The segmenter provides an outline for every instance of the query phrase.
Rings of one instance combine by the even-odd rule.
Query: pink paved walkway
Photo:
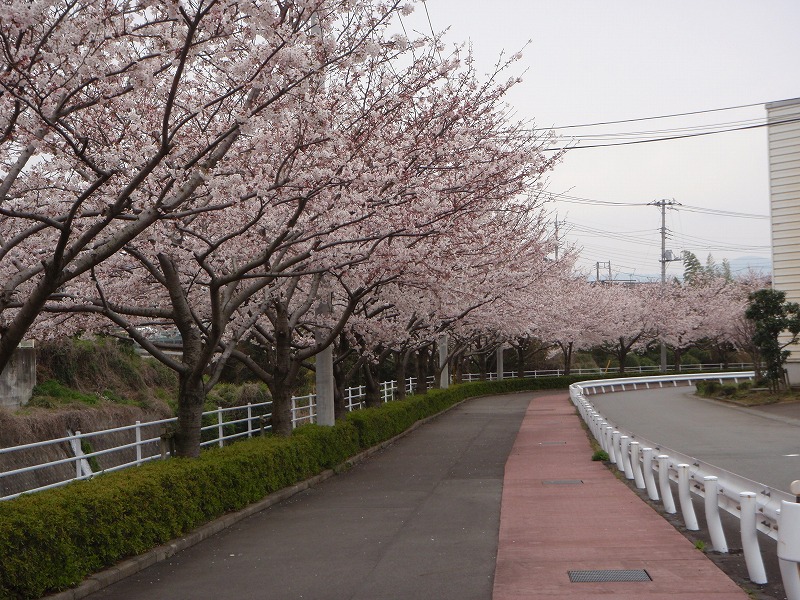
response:
[[[531,402],[505,469],[498,551],[493,600],[513,600],[537,598],[568,598],[574,600],[600,598],[652,600],[681,598],[726,600],[749,599],[747,595],[673,527],[613,475],[601,462],[591,462],[591,448],[573,406],[565,393],[537,398]],[[567,571],[582,570],[632,570],[644,568],[653,580],[648,582],[571,583]],[[583,480],[581,484],[545,483],[545,481]]]

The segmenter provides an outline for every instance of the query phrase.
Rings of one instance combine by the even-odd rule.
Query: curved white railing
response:
[[[589,397],[599,393],[641,390],[690,385],[702,380],[736,383],[753,379],[755,373],[747,371],[734,373],[692,374],[584,381],[570,385],[570,396],[593,435],[614,465],[653,501],[661,501],[666,512],[673,513],[680,511],[687,530],[699,530],[691,498],[692,493],[704,499],[705,515],[714,550],[727,554],[728,547],[719,517],[719,508],[739,518],[743,550],[750,580],[763,585],[767,580],[758,542],[757,530],[785,545],[785,540],[800,540],[800,532],[780,532],[780,516],[788,504],[794,506],[795,497],[785,492],[745,478],[731,472],[641,437],[614,424],[597,411]],[[800,600],[800,577],[797,563],[779,558],[780,568],[788,600]],[[669,482],[677,482],[678,502],[677,507]]]

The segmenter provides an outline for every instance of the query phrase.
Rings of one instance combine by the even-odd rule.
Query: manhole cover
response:
[[[542,483],[546,485],[569,485],[582,484],[583,482],[582,480],[572,479],[568,479],[566,480],[543,480]]]
[[[568,571],[570,582],[636,582],[653,581],[645,570],[637,569],[639,570],[592,570]]]

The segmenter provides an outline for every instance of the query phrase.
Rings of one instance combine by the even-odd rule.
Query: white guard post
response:
[[[674,514],[677,513],[670,485],[669,472],[669,455],[660,455],[657,457],[659,472],[659,486],[665,511],[670,514]]]
[[[640,462],[640,443],[636,441],[632,441],[630,444],[631,454],[631,463],[635,484],[638,489],[644,489],[645,485]]]
[[[728,548],[719,513],[719,499],[718,478],[715,476],[704,476],[704,490],[705,514],[713,549],[718,552],[723,553],[728,553]]]
[[[782,500],[779,518],[779,526],[777,546],[777,551],[782,579],[787,600],[800,600],[800,503],[793,503]],[[800,480],[796,480],[790,485],[790,490],[800,501]]]
[[[689,473],[690,465],[686,464],[677,464],[678,476],[679,498],[681,510],[686,528],[691,531],[696,531],[700,529],[697,521],[692,502],[689,484]]]
[[[749,577],[752,582],[758,584],[764,584],[768,582],[764,567],[757,536],[757,522],[756,515],[757,505],[756,494],[752,492],[740,492],[741,513],[740,520],[742,546]]]
[[[655,449],[647,447],[642,449],[643,457],[643,473],[648,496],[653,501],[658,501],[659,497],[653,472],[653,460],[655,457]]]

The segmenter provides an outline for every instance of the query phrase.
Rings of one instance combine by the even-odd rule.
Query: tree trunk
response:
[[[416,381],[415,394],[425,394],[428,388],[427,383],[427,370],[426,368],[428,360],[428,349],[426,347],[418,350],[416,354]]]
[[[627,356],[630,348],[625,345],[622,339],[620,339],[617,353],[617,357],[619,362],[619,373],[624,375],[625,371],[625,359]]]
[[[681,373],[681,367],[682,349],[678,347],[673,349],[675,368],[675,373]]]
[[[272,405],[271,428],[273,434],[285,436],[291,435],[292,431],[292,420],[291,399],[292,397],[291,388],[285,385],[285,381],[269,383],[268,386],[272,395]]]
[[[568,344],[564,345],[562,343],[561,347],[563,355],[564,363],[564,375],[567,376],[571,374],[571,364],[573,352],[573,342],[569,342]]]
[[[202,376],[180,375],[179,380],[178,414],[177,427],[175,434],[175,444],[176,456],[198,458],[200,451],[202,414],[205,401],[205,391]]]
[[[395,369],[396,389],[393,397],[397,400],[403,400],[406,396],[406,388],[407,366],[409,355],[409,350],[403,350],[395,353]]]
[[[441,387],[441,381],[439,376],[438,351],[437,347],[432,345],[431,350],[428,354],[427,365],[425,369],[426,377],[430,374],[434,374],[433,383],[433,388],[438,389]]]
[[[339,420],[344,418],[348,412],[345,399],[345,393],[346,381],[344,369],[342,368],[341,363],[334,362],[334,409],[335,419]]]
[[[12,358],[17,348],[41,311],[51,293],[56,292],[58,276],[61,271],[61,267],[51,263],[45,269],[41,279],[22,306],[10,320],[10,322],[5,322],[0,340],[0,373],[6,367]],[[0,305],[0,314],[5,312],[7,301],[11,299],[11,295],[7,296],[4,293]]]
[[[459,352],[453,357],[454,373],[454,380],[457,385],[463,383],[464,365],[464,358],[463,353]]]
[[[525,346],[523,343],[519,343],[515,348],[516,353],[517,357],[517,378],[525,378]]]
[[[377,407],[381,405],[382,401],[380,393],[380,387],[374,376],[372,365],[369,361],[365,361],[362,367],[362,371],[365,383],[365,402],[367,407]]]
[[[478,364],[479,368],[479,381],[487,381],[487,370],[488,372],[487,363],[487,356],[482,352],[477,355]]]
[[[291,408],[291,401],[294,379],[291,373],[292,366],[291,332],[286,307],[276,302],[276,314],[274,324],[275,345],[274,349],[273,380],[268,385],[273,396],[272,415],[272,430],[274,434],[287,436],[291,434],[293,414]]]

